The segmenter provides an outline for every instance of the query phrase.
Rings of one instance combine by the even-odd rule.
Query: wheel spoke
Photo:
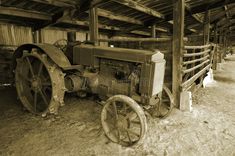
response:
[[[105,108],[109,114],[113,117],[114,117],[113,111],[111,110],[107,107],[105,107]]]
[[[119,144],[121,139],[120,132],[120,131],[117,127],[117,138],[118,136],[117,140],[118,138],[118,142]]]
[[[135,119],[136,119],[137,115],[136,113],[131,112],[126,115],[125,119],[129,119],[131,121]]]
[[[49,82],[42,82],[42,85],[48,87],[52,86],[51,85],[51,83]]]
[[[131,120],[130,122],[133,124],[137,124],[140,125],[141,124],[140,121]]]
[[[34,95],[34,110],[36,113],[37,109],[37,94],[38,94],[35,90]]]
[[[43,82],[48,83],[49,80],[50,82],[50,77],[48,76],[49,77],[42,76],[42,78],[41,78]]]
[[[132,141],[130,135],[128,131],[126,131],[128,138],[128,139],[130,143],[131,145],[132,143]]]
[[[124,129],[127,131],[128,131],[129,134],[132,134],[138,137],[140,137],[140,133],[139,135],[138,133],[133,131],[129,129]]]
[[[37,75],[40,76],[41,73],[43,68],[43,64],[44,63],[40,62],[38,73]]]
[[[26,57],[27,62],[29,66],[30,71],[33,77],[34,77],[34,73],[31,62],[30,61],[28,57]]]
[[[48,105],[48,101],[47,101],[46,97],[42,91],[41,89],[40,91],[39,91],[42,98],[45,104]]]
[[[31,82],[30,78],[27,77],[20,72],[18,72],[18,75],[25,80]]]
[[[115,115],[115,119],[118,120],[118,115],[117,111],[116,102],[113,102],[112,104],[114,111]]]

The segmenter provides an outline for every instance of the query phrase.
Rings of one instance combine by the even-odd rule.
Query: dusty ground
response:
[[[32,115],[23,110],[20,104],[16,99],[16,95],[13,89],[7,89],[1,90],[0,97],[0,155],[33,156],[48,156],[77,155],[81,156],[98,155],[116,155],[120,156],[143,155],[176,156],[180,155],[185,156],[235,156],[235,56],[230,56],[225,63],[222,64],[222,69],[215,73],[215,82],[209,84],[207,88],[201,89],[193,96],[193,110],[191,113],[187,112],[182,112],[175,109],[169,117],[163,120],[153,119],[148,119],[148,133],[144,142],[139,147],[125,148],[110,142],[104,135],[100,123],[100,114],[102,107],[91,100],[81,100],[74,98],[70,98],[66,100],[66,105],[60,111],[60,115],[56,117],[49,117],[45,119]]]

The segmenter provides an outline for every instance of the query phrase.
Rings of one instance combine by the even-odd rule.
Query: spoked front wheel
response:
[[[116,143],[118,143],[124,146],[131,146],[141,141],[144,137],[147,130],[147,123],[144,111],[143,110],[134,100],[127,96],[123,95],[115,95],[108,99],[102,111],[101,118],[102,125],[105,133],[108,138],[112,141]]]
[[[174,99],[172,94],[169,88],[164,85],[163,88],[162,97],[160,97],[159,102],[156,104],[154,109],[152,110],[155,111],[151,114],[153,114],[153,116],[160,118],[165,118],[171,113],[172,109],[174,106]]]

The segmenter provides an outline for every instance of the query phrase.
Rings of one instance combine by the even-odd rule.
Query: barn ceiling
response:
[[[150,27],[154,24],[156,25],[156,29],[159,33],[172,34],[173,3],[172,0],[96,0],[19,0],[1,0],[0,11],[0,21],[15,23],[32,27],[36,30],[48,26],[56,26],[66,28],[72,28],[76,29],[87,28],[89,24],[88,15],[88,10],[90,6],[98,6],[99,24],[99,28],[109,32],[122,33],[129,33],[138,34],[144,36],[149,36],[151,31]],[[233,34],[235,31],[235,0],[186,0],[185,32],[188,34],[195,33],[199,33],[203,25],[205,11],[210,10],[210,21],[213,27],[216,22],[218,28]]]

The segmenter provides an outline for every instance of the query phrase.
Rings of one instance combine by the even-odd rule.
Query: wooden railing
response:
[[[184,47],[185,49],[184,53],[182,57],[182,82],[181,87],[183,91],[188,90],[192,84],[196,81],[202,81],[197,79],[199,79],[203,77],[203,76],[210,68],[211,67],[213,58],[215,44],[208,44],[208,45],[198,46],[186,46]]]

